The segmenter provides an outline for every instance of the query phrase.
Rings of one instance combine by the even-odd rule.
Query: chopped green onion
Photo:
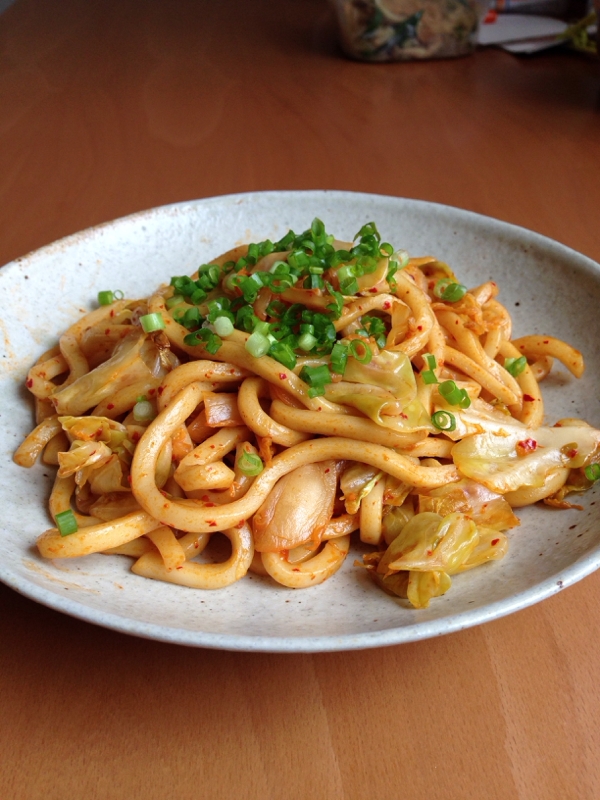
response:
[[[444,431],[452,431],[456,429],[456,419],[452,413],[443,410],[439,410],[433,413],[431,419],[433,425],[438,429]]]
[[[443,382],[439,386],[439,391],[442,397],[451,405],[459,406],[462,408],[468,408],[471,404],[470,397],[465,389],[460,389],[453,380],[448,380]]]
[[[268,322],[259,320],[255,324],[253,331],[267,337],[270,333],[270,326]]]
[[[334,319],[338,319],[342,314],[344,303],[344,299],[342,293],[334,290],[330,283],[325,282],[325,287],[330,296],[334,299],[334,302],[328,305],[327,309],[332,312]]]
[[[161,313],[157,312],[155,313],[151,313],[140,317],[140,323],[145,333],[150,333],[155,331],[165,329],[165,323]]]
[[[218,316],[213,323],[216,334],[222,337],[228,336],[232,334],[234,330],[234,326],[230,318],[226,316]]]
[[[368,364],[372,358],[372,351],[368,344],[358,339],[354,339],[349,344],[349,354],[353,356],[359,363]]]
[[[430,353],[426,353],[422,355],[423,360],[425,361],[427,365],[429,370],[434,370],[437,366],[437,361],[436,356]]]
[[[527,360],[525,356],[518,357],[512,357],[506,358],[504,364],[504,368],[514,377],[516,377],[522,373],[526,369],[527,365]]]
[[[587,479],[594,482],[600,479],[600,463],[595,463],[589,465],[584,468],[584,473]]]
[[[426,353],[421,356],[428,368],[421,371],[420,376],[425,384],[433,384],[440,383],[434,371],[437,367],[437,360],[434,354]]]
[[[258,318],[254,314],[252,306],[244,305],[237,311],[235,322],[235,327],[240,330],[251,333],[254,329],[255,324],[258,322]]]
[[[254,477],[260,474],[264,468],[263,462],[260,457],[260,456],[255,453],[247,451],[245,448],[242,448],[237,461],[236,467],[247,477]]]
[[[330,357],[330,365],[334,372],[343,375],[345,371],[349,353],[349,347],[341,342],[336,342],[332,349]]]
[[[74,533],[78,531],[78,523],[72,510],[68,509],[64,511],[57,513],[55,517],[55,521],[61,536],[66,536]]]
[[[312,333],[308,333],[301,334],[298,339],[297,346],[301,349],[307,352],[311,350],[314,347],[318,340]]]
[[[124,298],[124,294],[121,290],[109,291],[111,290],[99,291],[97,298],[99,305],[103,306],[112,304],[115,300],[119,300]]]
[[[444,301],[453,303],[459,301],[467,293],[467,287],[454,281],[449,278],[443,278],[436,283],[433,291],[434,295]]]
[[[331,383],[332,378],[329,368],[326,364],[322,364],[314,367],[306,366],[303,367],[300,373],[300,378],[304,381],[311,387],[324,387],[325,384]]]
[[[134,406],[132,411],[135,421],[141,423],[150,422],[155,416],[155,412],[152,403],[145,399],[139,399]]]
[[[286,261],[279,260],[274,261],[269,270],[270,274],[289,274],[290,270],[289,264]]]
[[[394,252],[392,256],[393,259],[398,262],[399,269],[402,269],[408,265],[410,259],[409,254],[405,249],[401,249]]]
[[[184,337],[184,343],[189,346],[193,346],[202,345],[206,351],[213,355],[219,350],[222,344],[220,337],[209,328],[203,328],[201,329],[189,334]]]
[[[269,350],[271,343],[268,337],[259,331],[254,331],[246,341],[245,348],[253,357],[258,358],[266,355]]]
[[[425,370],[420,373],[422,379],[425,384],[433,384],[440,383],[435,373],[431,370]]]
[[[296,356],[292,348],[289,344],[282,342],[276,342],[271,344],[267,354],[292,371],[296,365]]]
[[[171,297],[167,299],[165,304],[168,309],[170,309],[177,305],[178,305],[185,301],[184,296],[180,294],[176,294]]]

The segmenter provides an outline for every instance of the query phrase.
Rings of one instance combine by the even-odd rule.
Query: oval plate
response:
[[[543,386],[549,423],[565,416],[580,417],[599,427],[600,323],[600,267],[588,258],[531,231],[458,209],[415,200],[335,191],[241,193],[152,209],[73,235],[15,261],[0,270],[0,289],[6,301],[1,323],[5,342],[0,379],[0,441],[3,472],[0,494],[3,506],[0,555],[0,581],[40,603],[87,621],[130,634],[184,645],[247,651],[296,652],[338,651],[389,645],[428,638],[486,622],[538,602],[596,570],[600,563],[600,505],[594,506],[595,489],[582,498],[584,510],[557,511],[544,506],[520,510],[521,526],[511,532],[507,558],[455,577],[450,592],[418,611],[376,589],[364,570],[355,567],[352,553],[339,573],[324,584],[305,591],[288,590],[251,574],[231,587],[215,592],[199,591],[144,579],[129,572],[129,558],[99,555],[53,563],[40,559],[34,544],[38,534],[52,525],[46,509],[54,472],[40,463],[28,471],[13,464],[12,453],[32,426],[32,405],[23,384],[28,368],[82,312],[91,308],[99,290],[120,288],[128,297],[145,296],[173,275],[190,274],[201,264],[238,243],[280,238],[288,229],[305,230],[317,215],[338,238],[350,240],[365,222],[375,220],[384,239],[416,256],[431,254],[449,263],[463,282],[472,287],[492,278],[500,285],[500,298],[514,318],[513,335],[552,333],[582,350],[588,364],[584,377],[577,382],[558,364]]]

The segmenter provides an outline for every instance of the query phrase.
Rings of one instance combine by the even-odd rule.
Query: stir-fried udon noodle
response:
[[[354,535],[363,559],[354,561],[384,590],[422,608],[449,589],[453,575],[504,557],[508,546],[507,531],[520,524],[512,509],[541,501],[556,508],[573,508],[566,495],[587,489],[599,477],[600,433],[579,419],[563,419],[548,427],[539,386],[557,359],[577,378],[585,368],[579,351],[549,334],[512,338],[511,319],[492,280],[467,290],[448,265],[432,257],[413,258],[382,240],[374,223],[365,224],[351,243],[334,240],[317,218],[306,232],[237,247],[201,267],[192,277],[176,276],[147,299],[129,299],[114,291],[100,291],[98,307],[74,323],[31,369],[25,382],[35,398],[37,424],[15,454],[16,463],[31,467],[39,457],[58,468],[48,507],[56,525],[37,539],[40,555],[53,560],[102,553],[128,555],[137,575],[200,589],[224,588],[253,571],[291,589],[315,586],[334,575],[345,561]],[[231,542],[221,561],[201,555],[214,536]]]

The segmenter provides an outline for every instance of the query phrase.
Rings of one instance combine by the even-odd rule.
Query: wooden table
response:
[[[141,209],[181,200],[247,190],[322,188],[366,191],[432,200],[480,212],[536,230],[600,260],[600,69],[594,60],[560,50],[525,59],[492,49],[455,61],[382,65],[355,64],[339,55],[331,10],[320,0],[211,2],[140,0],[19,0],[0,16],[0,264],[77,230]],[[0,586],[0,797],[10,800],[82,798],[388,798],[563,800],[600,798],[600,573],[543,603],[487,625],[421,643],[359,652],[311,655],[245,654],[189,649],[129,637],[65,617]]]

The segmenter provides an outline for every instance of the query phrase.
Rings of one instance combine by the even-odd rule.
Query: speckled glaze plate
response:
[[[581,417],[600,427],[599,381],[600,369],[600,266],[564,246],[532,232],[462,210],[414,200],[345,192],[310,191],[253,193],[205,199],[153,209],[76,234],[10,263],[0,270],[0,290],[3,302],[0,390],[0,441],[3,475],[0,488],[3,509],[0,554],[0,579],[12,588],[45,605],[87,621],[130,634],[184,645],[250,651],[295,652],[337,651],[390,645],[433,637],[486,622],[536,603],[592,573],[600,564],[600,510],[595,489],[582,498],[584,510],[556,511],[543,506],[521,510],[522,525],[511,532],[507,558],[455,577],[450,592],[418,611],[378,590],[350,556],[341,571],[326,583],[308,590],[289,590],[254,575],[218,592],[199,591],[144,579],[129,572],[129,558],[97,555],[74,561],[47,562],[40,558],[34,545],[38,534],[52,525],[46,509],[53,471],[40,464],[28,471],[13,464],[11,455],[32,425],[32,406],[23,385],[26,372],[38,355],[55,343],[58,334],[94,303],[98,290],[120,287],[127,296],[143,296],[172,275],[192,273],[198,265],[239,242],[281,237],[289,228],[302,231],[318,215],[338,237],[350,239],[365,222],[375,219],[384,238],[414,255],[433,254],[451,264],[464,283],[473,286],[493,278],[500,286],[500,298],[514,318],[514,335],[551,332],[584,351],[588,369],[578,382],[558,365],[543,386],[549,422],[568,415]]]

